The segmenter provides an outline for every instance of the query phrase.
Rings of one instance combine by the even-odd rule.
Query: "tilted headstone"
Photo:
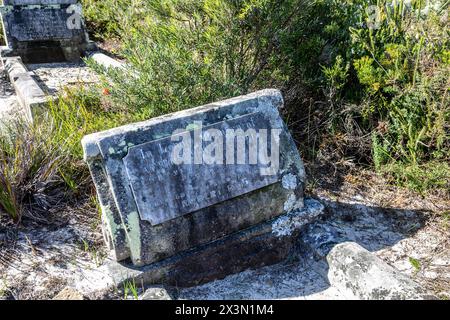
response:
[[[136,266],[148,265],[212,242],[303,208],[303,192],[305,177],[303,165],[295,144],[279,114],[279,110],[283,105],[282,94],[276,90],[264,90],[252,94],[192,109],[86,136],[82,141],[85,157],[95,183],[103,215],[103,229],[105,238],[118,261],[131,257]]]
[[[82,15],[82,7],[77,0],[3,0],[3,6],[0,7],[2,19],[7,46],[1,53],[2,57],[9,56],[20,56],[25,63],[32,62],[36,63],[41,62],[76,61],[88,50],[94,49],[95,45],[89,41]]]

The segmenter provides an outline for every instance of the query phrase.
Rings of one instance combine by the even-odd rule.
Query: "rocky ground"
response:
[[[350,297],[331,286],[323,270],[325,266],[302,250],[302,241],[307,241],[308,236],[321,234],[325,229],[331,236],[326,245],[350,241],[356,242],[420,284],[438,297],[445,299],[450,298],[450,202],[447,193],[423,196],[400,188],[390,186],[386,181],[369,171],[360,170],[356,173],[335,174],[316,168],[314,164],[307,164],[310,180],[308,191],[309,195],[322,201],[327,206],[327,214],[324,219],[308,227],[296,253],[291,260],[277,265],[248,271],[198,287],[186,289],[170,288],[171,296],[180,299],[345,299]],[[99,224],[99,213],[88,199],[74,208],[68,208],[50,225],[37,225],[26,221],[19,228],[0,220],[0,297],[4,299],[51,299],[67,287],[75,289],[79,294],[91,299],[122,299],[135,297],[116,288],[100,266],[108,260],[102,240]],[[29,65],[30,70],[47,93],[54,94],[66,85],[97,82],[96,78],[84,64],[60,64],[56,65]],[[2,75],[0,79],[0,113],[19,107],[15,95],[6,78]],[[144,289],[137,285],[136,291],[141,294]]]
[[[443,299],[450,297],[450,237],[448,216],[444,216],[450,207],[448,201],[431,197],[421,198],[397,188],[386,188],[373,176],[368,184],[378,192],[370,194],[361,190],[362,186],[354,183],[345,183],[338,194],[317,187],[315,195],[327,206],[327,216],[322,220],[308,227],[304,235],[320,235],[325,230],[334,237],[327,240],[328,245],[349,241],[354,241],[375,254],[402,273],[411,277],[430,292]],[[24,299],[45,299],[52,298],[65,287],[71,287],[89,299],[133,299],[134,295],[124,296],[124,292],[115,288],[110,279],[99,266],[108,261],[98,225],[98,215],[89,205],[82,210],[75,210],[66,216],[66,220],[56,226],[40,228],[25,226],[13,233],[13,228],[0,230],[0,240],[3,244],[0,250],[0,290],[5,298]],[[186,289],[169,288],[172,298],[183,299],[344,299],[351,298],[330,285],[323,271],[326,265],[303,252],[301,242],[298,251],[290,261],[256,270],[251,270],[198,287]],[[143,293],[144,289],[137,283],[137,293]],[[400,193],[403,200],[398,204]]]
[[[345,182],[336,191],[319,187],[314,188],[314,196],[321,200],[327,207],[328,215],[324,220],[310,225],[304,233],[306,242],[309,237],[324,234],[333,234],[332,239],[327,239],[326,244],[332,245],[348,241],[356,242],[404,274],[409,276],[429,291],[440,298],[447,300],[450,296],[450,224],[448,213],[450,202],[433,196],[423,198],[408,191],[393,187],[386,187],[385,181],[371,174],[364,176],[347,175]],[[330,286],[323,274],[323,264],[302,252],[300,245],[298,261],[285,263],[255,271],[249,271],[196,288],[181,290],[178,297],[188,299],[235,299],[240,298],[263,299],[345,299],[350,297]]]

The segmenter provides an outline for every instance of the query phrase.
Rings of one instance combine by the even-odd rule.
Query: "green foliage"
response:
[[[3,24],[0,18],[0,46],[2,46],[6,45],[6,43],[3,31]]]
[[[45,220],[45,215],[50,208],[64,198],[65,194],[59,168],[67,160],[61,152],[60,146],[51,143],[52,139],[51,129],[35,125],[31,125],[21,119],[17,119],[7,124],[2,124],[2,130],[0,134],[0,214],[6,214],[16,222],[20,221],[23,215],[38,220]]]
[[[410,263],[414,268],[416,272],[420,271],[421,269],[421,265],[420,261],[414,258],[410,257],[409,256],[409,261]]]
[[[54,103],[49,106],[49,112],[47,116],[32,124],[20,119],[1,125],[0,140],[0,214],[9,216],[12,220],[19,222],[23,216],[36,220],[45,221],[53,210],[79,195],[84,196],[91,187],[88,170],[82,160],[81,138],[88,134],[119,126],[126,123],[142,120],[141,114],[131,114],[122,110],[113,108],[102,102],[101,96],[95,90],[68,90]]]
[[[450,73],[449,65],[441,58],[446,56],[449,42],[448,31],[442,18],[438,12],[431,10],[425,15],[420,14],[420,1],[413,1],[412,6],[408,8],[405,1],[377,1],[377,7],[380,13],[377,29],[361,28],[351,28],[353,47],[358,54],[353,59],[359,83],[363,85],[366,97],[374,108],[364,110],[363,115],[373,123],[380,121],[388,121],[390,129],[381,136],[391,159],[416,165],[422,161],[442,158],[449,151],[448,136],[445,127],[449,120],[448,93]]]
[[[208,0],[194,1],[190,0],[112,1],[85,1],[88,11],[88,19],[107,26],[102,29],[122,39],[123,55],[129,63],[124,70],[106,70],[94,66],[104,77],[106,87],[110,89],[112,102],[146,118],[199,105],[264,87],[277,86],[289,93],[288,102],[290,114],[304,113],[297,101],[303,101],[305,92],[312,93],[315,99],[324,98],[329,108],[322,116],[331,134],[339,132],[351,135],[349,121],[358,128],[359,134],[372,136],[372,160],[378,171],[386,165],[420,167],[428,162],[447,161],[450,150],[448,135],[449,118],[448,95],[450,72],[449,56],[448,2],[413,0],[316,0],[312,1],[294,0]],[[351,104],[359,108],[347,108]]]
[[[24,216],[44,221],[50,207],[64,199],[85,192],[90,173],[82,162],[81,138],[87,134],[260,89],[273,86],[284,89],[289,113],[294,123],[306,118],[317,118],[321,128],[312,129],[309,124],[301,128],[313,141],[320,140],[321,129],[343,143],[357,144],[355,140],[364,136],[371,137],[372,147],[363,150],[378,171],[390,177],[394,183],[424,193],[431,188],[450,189],[449,139],[450,113],[448,98],[450,75],[450,55],[448,21],[448,1],[441,5],[438,1],[371,0],[147,0],[83,0],[87,21],[97,36],[121,38],[121,55],[128,61],[124,69],[106,69],[89,62],[103,77],[103,96],[97,88],[63,92],[59,100],[49,107],[48,118],[32,126],[18,120],[0,133],[0,212],[18,222]],[[315,146],[306,154],[317,155]],[[356,158],[352,146],[349,157]],[[302,101],[308,101],[306,110]]]
[[[325,91],[326,97],[327,97],[330,109],[329,115],[334,129],[336,125],[336,119],[340,116],[336,112],[335,107],[341,103],[342,97],[342,91],[346,85],[349,74],[350,64],[348,63],[345,64],[341,55],[337,56],[333,65],[329,67],[326,66],[322,66],[322,71],[326,81],[327,85]]]
[[[145,112],[149,117],[199,105],[226,97],[238,95],[253,89],[267,85],[267,72],[273,81],[277,80],[276,53],[279,49],[280,36],[291,23],[301,4],[299,1],[285,1],[278,3],[271,1],[228,1],[206,0],[199,1],[181,0],[174,1],[154,0],[143,2],[139,8],[139,17],[144,16],[144,19],[129,19],[137,17],[128,11],[116,17],[121,20],[119,33],[123,47],[121,54],[129,62],[125,70],[104,70],[97,66],[97,70],[105,76],[105,86],[110,87],[111,97],[114,103]]]
[[[131,294],[134,300],[139,300],[139,296],[137,286],[134,280],[129,280],[131,281],[125,281],[124,286],[124,300],[128,300],[129,295]]]
[[[83,155],[80,141],[85,135],[96,132],[109,129],[131,122],[142,120],[142,115],[138,114],[133,114],[122,109],[113,107],[104,102],[97,88],[87,89],[81,88],[79,89],[68,89],[62,93],[57,101],[49,106],[49,121],[53,126],[52,142],[63,146],[65,152],[75,159],[82,159]]]
[[[137,1],[133,1],[125,0],[106,1],[102,0],[82,0],[83,12],[89,28],[93,35],[98,38],[107,37],[117,37],[119,28],[119,22],[117,19],[117,13],[126,11],[135,6],[133,4]]]
[[[432,162],[427,162],[421,165],[413,164],[406,164],[399,162],[393,162],[382,167],[380,171],[387,174],[391,177],[395,185],[403,186],[423,194],[432,189],[450,190],[450,165],[446,162],[430,161]]]

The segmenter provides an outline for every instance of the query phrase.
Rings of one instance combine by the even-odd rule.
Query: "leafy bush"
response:
[[[129,10],[131,12],[130,8],[136,8],[136,2],[140,1],[120,0],[109,1],[99,0],[82,0],[83,9],[83,13],[89,28],[93,32],[93,36],[100,39],[106,37],[110,38],[113,37],[117,37],[120,28],[120,24],[118,18],[119,15]],[[136,12],[138,11],[134,10],[132,11]]]
[[[378,1],[379,18],[377,29],[363,28],[350,28],[353,39],[352,49],[357,53],[351,57],[359,82],[363,86],[364,99],[371,102],[361,111],[369,129],[378,129],[377,138],[382,142],[385,154],[389,156],[384,162],[399,161],[417,165],[420,161],[444,158],[449,151],[448,132],[444,129],[449,122],[449,112],[447,96],[450,74],[449,64],[444,60],[449,48],[448,31],[445,27],[446,22],[440,14],[442,7],[436,6],[436,10],[423,11],[420,1],[413,1],[408,8],[406,1]]]
[[[385,165],[420,166],[429,161],[448,161],[450,145],[448,136],[449,110],[447,96],[450,76],[449,61],[448,2],[413,0],[309,0],[246,0],[242,1],[222,0],[153,0],[149,1],[134,1],[122,12],[123,1],[103,1],[101,5],[91,1],[90,12],[114,18],[107,19],[109,28],[122,39],[123,49],[122,54],[128,62],[126,70],[105,70],[95,66],[105,77],[105,84],[110,90],[113,103],[148,117],[166,113],[271,86],[275,86],[284,90],[288,107],[286,115],[290,123],[304,124],[299,130],[299,141],[320,141],[322,135],[337,135],[341,133],[348,136],[348,156],[362,160],[370,158],[379,170]],[[309,121],[316,117],[317,126],[312,134]],[[372,137],[372,148],[367,148],[368,137]],[[306,151],[317,148],[306,143]]]
[[[2,124],[2,130],[0,134],[0,214],[5,213],[18,223],[23,215],[38,220],[45,220],[46,213],[60,201],[65,196],[63,180],[60,173],[60,168],[66,160],[58,146],[51,143],[52,139],[51,130],[44,127],[31,125],[19,119],[7,124]]]

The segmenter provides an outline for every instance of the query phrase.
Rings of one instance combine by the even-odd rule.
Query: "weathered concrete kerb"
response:
[[[42,114],[44,109],[50,103],[51,97],[47,96],[29,72],[19,57],[4,58],[4,67],[9,79],[13,86],[17,95],[19,101],[25,111],[28,120],[33,121],[40,114]]]

